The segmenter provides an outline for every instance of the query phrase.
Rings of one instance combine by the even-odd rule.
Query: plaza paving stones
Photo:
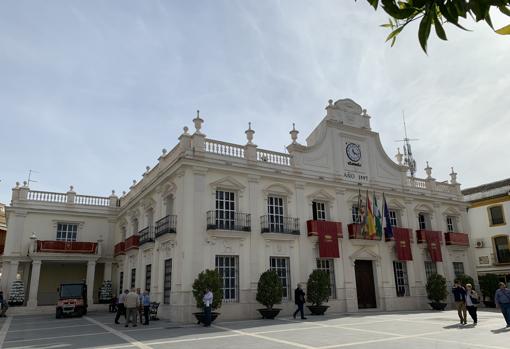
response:
[[[456,311],[435,312],[431,311],[392,313],[328,314],[322,317],[309,316],[307,320],[297,320],[287,317],[280,317],[274,320],[216,321],[212,327],[206,328],[193,324],[178,324],[162,320],[153,322],[148,326],[128,327],[114,324],[112,314],[92,313],[82,318],[58,319],[48,315],[18,316],[0,319],[0,348],[19,349],[80,349],[91,348],[114,349],[153,349],[178,348],[209,349],[213,348],[230,349],[262,349],[281,348],[327,349],[340,348],[392,349],[410,348],[417,349],[452,349],[469,348],[492,349],[510,349],[510,329],[505,329],[503,318],[499,312],[483,310],[479,310],[479,325],[475,327],[471,324],[464,326],[459,325]]]

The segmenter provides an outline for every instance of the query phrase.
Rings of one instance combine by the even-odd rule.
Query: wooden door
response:
[[[376,302],[375,287],[373,271],[372,262],[371,260],[355,260],[355,272],[356,284],[358,303],[358,308],[362,309],[369,308],[376,308]]]

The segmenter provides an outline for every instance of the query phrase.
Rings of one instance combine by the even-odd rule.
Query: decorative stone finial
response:
[[[167,152],[167,149],[165,148],[162,149],[162,153],[164,156]]]
[[[126,195],[126,191],[122,191],[122,196],[125,196]]]
[[[362,109],[362,115],[365,116],[367,115],[367,110],[366,109]]]
[[[248,144],[253,144],[252,142],[255,131],[251,129],[251,122],[249,122],[249,127],[245,132],[248,142]]]
[[[429,165],[428,161],[426,161],[427,168],[426,166],[425,170],[427,175],[427,179],[432,179],[431,172],[432,174],[432,169]]]
[[[188,134],[189,128],[186,126],[184,126],[183,129],[184,133],[182,134],[188,135],[189,133]]]
[[[23,186],[27,187],[25,186],[27,186],[27,181],[23,181]]]
[[[146,166],[146,172],[149,172],[150,168],[150,166]]]
[[[333,100],[331,99],[328,100],[328,104],[327,108],[332,108],[333,106]]]
[[[112,196],[116,195],[115,194],[115,190],[112,190],[111,193]]]
[[[451,180],[451,184],[457,184],[457,174],[454,170],[452,166],[451,168],[451,172],[450,174]]]
[[[136,183],[136,180],[135,179],[132,181],[133,185],[137,184]]]
[[[396,158],[399,165],[402,165],[403,156],[404,155],[400,153],[400,148],[397,148],[397,154],[395,155],[395,159]]]
[[[70,185],[69,190],[71,192],[75,191],[74,190],[74,186],[72,185]]]
[[[20,183],[17,181],[16,184],[16,188],[19,188]]]
[[[193,119],[194,125],[196,129],[196,133],[199,134],[201,133],[200,130],[204,121],[201,117],[200,119],[200,112],[201,111],[197,110],[197,114],[196,118]]]
[[[295,129],[295,123],[293,123],[293,129],[289,132],[290,136],[291,134],[292,144],[297,144],[297,139],[299,132],[299,131]]]

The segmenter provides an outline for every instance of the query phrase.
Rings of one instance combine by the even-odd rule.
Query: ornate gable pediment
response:
[[[280,183],[276,183],[268,186],[263,190],[264,195],[266,196],[270,194],[276,194],[285,196],[289,196],[292,195],[292,190]]]
[[[230,176],[228,176],[220,179],[211,183],[210,182],[210,186],[214,191],[218,188],[231,189],[239,191],[243,191],[246,187],[240,182],[234,178]]]
[[[326,190],[322,189],[319,190],[307,196],[307,198],[311,201],[316,200],[329,202],[333,202],[335,199],[335,197],[329,194]]]
[[[424,204],[419,204],[415,206],[414,210],[417,212],[421,212],[432,213],[433,211],[432,207],[428,205]]]
[[[366,246],[364,246],[357,250],[349,256],[350,259],[353,264],[356,260],[371,260],[380,261],[381,257],[376,253]]]
[[[444,210],[442,214],[445,216],[460,216],[461,214],[458,210],[453,207],[449,206],[446,210]]]

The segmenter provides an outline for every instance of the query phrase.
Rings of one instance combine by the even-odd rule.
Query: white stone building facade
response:
[[[464,201],[453,169],[450,183],[435,181],[427,165],[427,179],[409,178],[400,153],[393,162],[383,150],[378,133],[371,130],[369,115],[354,101],[347,99],[328,103],[326,115],[302,145],[298,141],[298,131],[293,128],[287,154],[261,149],[254,143],[254,129],[246,129],[247,144],[241,145],[210,139],[202,132],[203,121],[198,114],[194,121],[195,131],[191,134],[186,127],[176,146],[169,152],[163,151],[154,168],[147,168],[141,180],[137,182],[119,199],[113,194],[105,198],[79,196],[72,190],[63,194],[31,191],[27,186],[13,188],[13,200],[8,210],[8,231],[3,262],[2,289],[6,290],[18,273],[26,280],[29,296],[28,307],[49,302],[41,288],[47,289],[56,282],[51,276],[60,268],[80,268],[79,275],[95,286],[89,289],[89,299],[93,302],[100,281],[111,278],[116,291],[133,286],[150,289],[152,299],[161,303],[160,315],[175,321],[192,321],[192,312],[197,311],[191,292],[193,280],[204,269],[219,269],[224,281],[224,301],[220,310],[222,319],[257,318],[255,295],[260,273],[275,268],[285,286],[282,314],[289,314],[294,309],[293,290],[298,282],[305,284],[310,273],[318,267],[329,271],[332,283],[330,311],[355,312],[370,309],[385,311],[420,309],[427,308],[425,288],[427,274],[438,271],[452,282],[456,274],[465,273],[474,276],[473,248],[469,247],[469,229]],[[412,260],[399,260],[395,241],[359,236],[354,220],[358,217],[359,192],[363,199],[376,197],[382,210],[382,193],[388,202],[392,224],[410,233]],[[343,235],[337,239],[340,258],[322,258],[316,234],[308,229],[309,220],[341,222]],[[42,242],[62,239],[63,230],[77,241],[95,243],[97,247],[89,253],[64,250],[57,252],[42,248]],[[437,233],[441,262],[431,261],[430,245],[425,242],[428,232]]]

